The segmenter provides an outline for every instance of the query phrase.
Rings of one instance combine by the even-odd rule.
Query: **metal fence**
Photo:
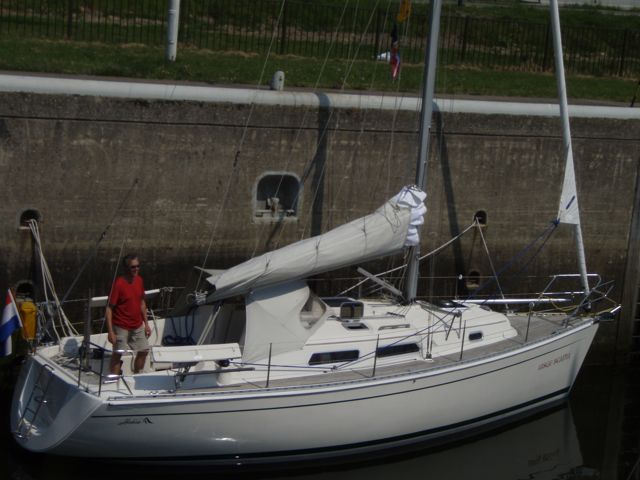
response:
[[[180,44],[204,49],[264,53],[271,47],[272,53],[316,57],[346,58],[369,60],[389,50],[391,29],[397,6],[389,8],[360,8],[298,0],[182,0],[180,23]],[[0,36],[38,37],[114,43],[135,43],[160,46],[165,41],[168,0],[0,0]],[[442,18],[440,56],[444,65],[454,65],[539,72],[549,70],[554,63],[549,26],[545,24],[451,15]],[[569,72],[592,75],[638,76],[640,72],[640,29],[607,29],[564,27],[565,67]],[[400,47],[404,63],[421,63],[428,36],[427,8],[415,6],[410,19],[400,26]]]

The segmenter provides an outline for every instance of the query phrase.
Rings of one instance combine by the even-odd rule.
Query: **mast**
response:
[[[419,147],[415,183],[421,190],[426,191],[427,171],[426,167],[429,153],[429,145],[434,93],[440,19],[442,0],[431,0],[429,44],[425,55],[424,80],[420,121]],[[419,270],[420,244],[409,249],[408,269],[406,275],[404,297],[409,304],[416,299]]]
[[[580,219],[571,138],[564,71],[563,54],[558,5],[557,0],[550,0],[550,9],[553,37],[556,77],[563,134],[563,143],[565,155],[565,172],[558,214],[558,222],[574,224],[579,271],[583,288],[586,296],[590,293],[586,265],[586,261]]]

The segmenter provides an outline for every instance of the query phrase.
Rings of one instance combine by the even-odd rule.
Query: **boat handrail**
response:
[[[255,367],[243,367],[227,368],[223,370],[218,369],[214,370],[208,370],[190,371],[189,369],[191,365],[187,365],[185,368],[175,372],[174,381],[174,386],[176,391],[182,386],[182,382],[188,377],[192,376],[209,375],[218,375],[224,373],[240,372],[251,371],[255,371]]]
[[[84,387],[85,391],[89,393],[93,393],[99,397],[102,392],[102,387],[103,383],[117,382],[117,388],[119,388],[120,379],[127,389],[130,395],[134,395],[130,387],[126,381],[122,372],[120,374],[104,373],[104,353],[119,353],[121,356],[127,354],[133,354],[137,352],[130,349],[110,349],[90,341],[88,341],[89,347],[93,347],[103,353],[100,357],[100,368],[98,372],[94,371],[88,362],[84,369],[98,375],[98,390],[95,394],[90,387],[90,383],[86,383]],[[78,388],[81,384],[81,377],[83,369],[83,355],[78,355],[78,361],[79,365],[78,372]]]
[[[179,346],[153,346],[151,349],[151,354],[153,361],[158,362],[181,363],[198,363],[204,361],[214,361],[235,359],[241,357],[242,353],[239,344],[237,343],[191,345]]]

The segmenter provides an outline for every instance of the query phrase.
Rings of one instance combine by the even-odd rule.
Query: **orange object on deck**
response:
[[[34,340],[36,335],[36,326],[37,308],[34,302],[28,301],[23,301],[18,304],[18,308],[22,323],[23,327],[23,337],[28,341]]]

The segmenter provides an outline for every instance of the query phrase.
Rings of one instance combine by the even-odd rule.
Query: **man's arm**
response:
[[[144,297],[141,301],[141,313],[145,328],[145,333],[148,338],[151,334],[151,329],[148,322],[147,315],[147,308],[146,303]]]
[[[112,317],[112,311],[113,311],[112,307],[109,303],[106,308],[105,316],[108,332],[108,340],[111,344],[115,346],[116,342],[116,337],[115,332],[113,328]]]
[[[107,305],[105,315],[107,326],[108,336],[108,340],[115,348],[117,338],[113,324],[113,312],[115,308],[119,297],[118,283],[117,279],[112,286],[110,293],[107,300]]]

